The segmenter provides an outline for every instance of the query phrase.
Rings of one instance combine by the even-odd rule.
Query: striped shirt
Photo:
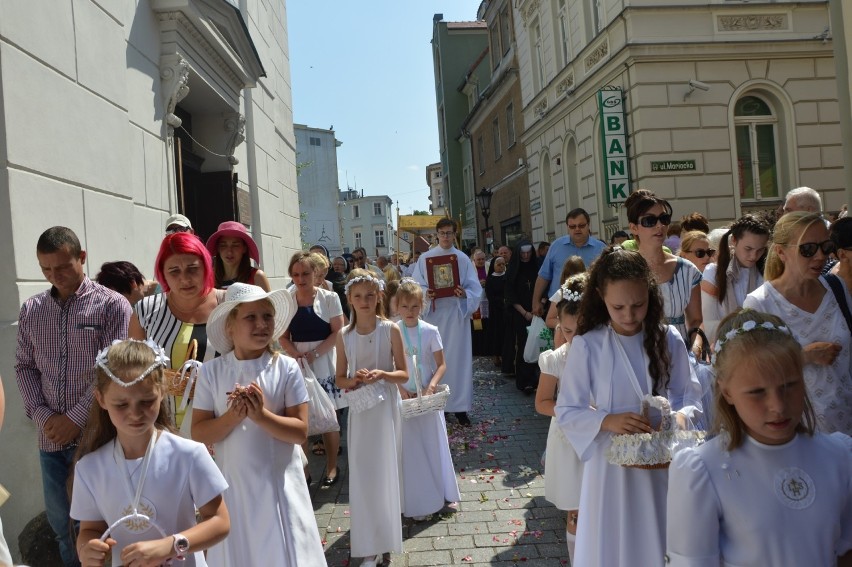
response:
[[[189,345],[194,338],[197,342],[198,348],[195,359],[205,363],[218,355],[207,337],[206,324],[180,322],[169,308],[166,294],[160,293],[142,299],[133,307],[147,338],[152,340],[163,348],[170,359],[171,369],[176,370],[180,369],[186,361]],[[181,427],[186,410],[178,411],[183,397],[170,397],[166,400],[170,411],[175,418],[175,425]],[[219,303],[224,297],[224,291],[216,291]]]
[[[17,383],[23,399],[27,417],[35,422],[39,430],[39,449],[51,452],[67,449],[44,436],[43,429],[47,420],[55,414],[64,414],[83,431],[86,425],[93,396],[94,362],[98,352],[111,344],[113,340],[126,338],[131,311],[128,301],[121,295],[84,277],[82,284],[65,302],[60,303],[53,288],[30,298],[23,305],[20,312],[15,366]]]

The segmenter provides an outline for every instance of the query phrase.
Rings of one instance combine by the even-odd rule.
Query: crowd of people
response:
[[[21,308],[15,370],[26,413],[38,429],[45,507],[65,566],[125,565],[323,565],[325,557],[311,506],[309,455],[326,461],[319,488],[340,482],[341,426],[346,431],[352,554],[368,566],[381,564],[403,548],[402,517],[420,521],[442,510],[452,512],[460,498],[446,428],[472,425],[474,356],[485,356],[551,419],[544,458],[545,497],[566,514],[566,553],[572,565],[833,565],[852,560],[852,297],[852,218],[824,219],[818,192],[803,187],[790,192],[779,215],[748,214],[717,230],[698,212],[675,220],[670,203],[649,190],[635,190],[624,203],[628,226],[605,242],[592,236],[590,215],[581,208],[567,213],[565,236],[537,244],[523,238],[494,250],[459,251],[457,225],[448,217],[437,222],[434,247],[407,259],[379,257],[373,262],[363,247],[333,258],[322,244],[291,256],[288,287],[272,291],[252,236],[241,223],[226,222],[204,243],[183,215],[169,217],[150,281],[129,261],[103,263],[94,282],[85,275],[86,252],[71,229],[53,226],[38,238],[36,259],[52,288],[27,300]],[[636,468],[611,464],[607,454],[616,435],[652,435],[662,427],[645,407],[648,399],[662,399],[676,430],[706,430],[706,443],[677,452],[667,466]],[[333,423],[309,437],[310,423],[324,410]],[[12,562],[0,538],[0,565]]]

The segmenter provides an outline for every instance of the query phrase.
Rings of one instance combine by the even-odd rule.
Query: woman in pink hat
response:
[[[207,240],[206,246],[213,259],[213,263],[216,289],[227,289],[232,283],[239,282],[259,286],[268,292],[271,288],[268,279],[262,270],[252,266],[251,259],[259,266],[259,254],[257,246],[242,223],[234,221],[227,221],[220,224],[217,231]]]

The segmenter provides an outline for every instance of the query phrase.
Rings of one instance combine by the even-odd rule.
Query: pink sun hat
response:
[[[242,223],[235,221],[225,221],[220,224],[217,231],[207,240],[206,246],[211,255],[214,256],[218,254],[218,242],[221,237],[233,237],[241,239],[246,245],[250,258],[260,265],[258,247],[251,237],[246,227]]]

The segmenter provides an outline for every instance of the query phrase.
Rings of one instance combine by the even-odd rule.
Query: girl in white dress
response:
[[[562,375],[555,411],[559,425],[584,464],[575,555],[576,564],[584,566],[659,565],[665,551],[665,518],[667,471],[621,467],[608,463],[607,454],[613,434],[652,432],[649,420],[639,413],[642,399],[648,394],[667,397],[672,409],[691,417],[699,407],[700,387],[691,369],[683,340],[678,332],[663,322],[663,303],[653,274],[640,253],[610,247],[605,250],[592,267],[580,308],[578,335],[573,340]]]
[[[715,341],[718,324],[723,318],[741,307],[747,295],[763,284],[763,271],[766,258],[767,246],[771,231],[765,220],[752,214],[746,214],[733,223],[721,238],[716,263],[708,265],[704,271],[701,286],[702,297],[701,302],[705,333],[711,342]]]
[[[349,397],[347,444],[349,456],[351,556],[365,558],[361,565],[374,567],[385,552],[402,552],[402,493],[400,464],[401,434],[400,397],[397,384],[404,384],[408,379],[400,330],[395,324],[385,319],[380,298],[382,282],[366,270],[356,269],[350,273],[346,286],[347,298],[351,307],[351,323],[339,333],[337,338],[336,383],[339,388],[352,391]]]
[[[404,482],[403,515],[420,521],[442,509],[446,503],[456,503],[461,500],[450,450],[443,411],[434,411],[402,421],[402,466]],[[408,366],[409,380],[399,388],[402,399],[417,397],[416,380],[420,378],[423,395],[433,394],[440,383],[446,369],[441,340],[437,327],[419,319],[424,301],[424,294],[419,284],[411,278],[404,278],[400,283],[395,296],[398,311],[401,319],[398,324],[403,338]]]
[[[570,277],[563,285],[559,292],[559,302],[550,304],[556,311],[556,334],[563,337],[563,344],[554,350],[548,350],[541,353],[539,359],[541,374],[536,396],[536,411],[544,415],[553,416],[547,438],[545,466],[545,498],[558,508],[567,511],[566,539],[570,562],[574,565],[574,556],[582,474],[582,464],[573,448],[561,431],[555,417],[555,406],[559,388],[559,379],[562,375],[570,345],[577,328],[580,301],[584,292],[588,274],[582,273]]]
[[[848,565],[852,555],[852,439],[841,433],[826,434],[814,433],[815,418],[804,383],[802,349],[779,317],[745,308],[725,318],[720,325],[715,364],[717,380],[716,410],[718,435],[700,447],[677,453],[671,466],[668,497],[667,564],[673,566],[708,567],[730,566],[745,567],[783,567]]]
[[[296,308],[292,295],[284,289],[268,293],[256,286],[234,282],[227,290],[224,302],[211,313],[207,326],[208,338],[222,356],[204,364],[196,388],[192,433],[194,439],[215,446],[217,463],[230,485],[224,496],[234,522],[229,538],[209,550],[207,560],[210,566],[261,565],[291,566],[324,564],[325,560],[301,463],[298,447],[307,437],[308,397],[300,370],[295,360],[273,351],[272,345],[287,327]]]
[[[838,431],[852,436],[852,367],[852,334],[834,294],[821,274],[827,258],[836,248],[820,215],[802,212],[790,212],[776,222],[773,242],[768,253],[765,271],[765,283],[746,297],[744,306],[777,316],[782,319],[802,346],[804,361],[804,380],[817,417],[818,428],[825,433]]]
[[[162,348],[152,341],[116,341],[97,356],[94,398],[86,433],[78,450],[78,461],[75,468],[70,516],[81,523],[76,550],[83,567],[101,567],[111,553],[111,564],[130,567],[179,563],[188,567],[206,566],[203,551],[227,536],[230,524],[228,512],[222,494],[229,486],[203,445],[173,434],[165,400],[166,388],[162,370],[168,366],[168,358]]]

